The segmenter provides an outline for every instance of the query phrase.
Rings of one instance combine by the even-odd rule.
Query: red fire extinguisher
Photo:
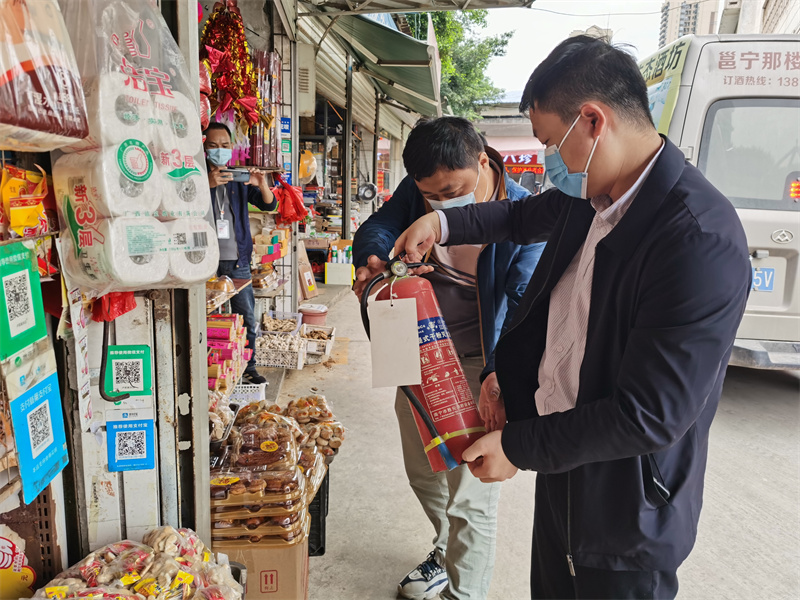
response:
[[[393,275],[397,277],[390,286],[386,286],[378,293],[376,300],[408,298],[416,299],[422,385],[401,388],[415,409],[414,414],[422,442],[433,471],[438,472],[454,468],[462,463],[462,452],[487,433],[446,325],[432,286],[426,279],[407,275],[408,269],[418,265],[408,265],[395,259],[387,265],[387,270],[368,283],[362,296],[362,318],[369,336],[369,323],[367,313],[368,296],[374,285]]]

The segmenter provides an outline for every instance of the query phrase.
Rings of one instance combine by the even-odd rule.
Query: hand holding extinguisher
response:
[[[462,452],[487,433],[465,377],[456,351],[445,324],[431,284],[425,279],[408,276],[409,270],[423,268],[430,271],[430,266],[420,263],[406,264],[398,257],[387,263],[387,269],[368,282],[361,295],[361,314],[365,329],[369,337],[368,298],[373,287],[388,278],[396,277],[391,286],[387,286],[377,295],[377,300],[393,298],[412,298],[416,299],[422,378],[422,384],[418,386],[402,386],[401,389],[415,409],[415,417],[425,451],[434,472],[453,469],[462,463]]]

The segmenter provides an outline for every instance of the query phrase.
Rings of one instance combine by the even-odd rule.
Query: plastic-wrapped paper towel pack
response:
[[[75,52],[89,112],[89,135],[54,157],[54,181],[62,224],[65,272],[95,295],[116,291],[193,285],[210,277],[217,270],[219,255],[216,235],[203,218],[210,208],[211,198],[203,152],[199,113],[183,58],[160,13],[148,0],[83,0],[77,3],[60,0],[67,29],[75,43]]]

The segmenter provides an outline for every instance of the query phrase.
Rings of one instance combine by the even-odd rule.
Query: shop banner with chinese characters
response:
[[[535,174],[544,174],[544,150],[532,150],[532,151],[514,154],[510,153],[503,153],[503,163],[508,173],[512,175],[520,174],[526,172],[531,172]]]
[[[639,67],[647,86],[651,115],[659,133],[667,135],[675,107],[680,86],[682,73],[690,42],[690,38],[682,38],[663,48],[658,52],[639,63]]]
[[[68,463],[68,456],[61,404],[61,398],[57,374],[53,373],[17,398],[13,399],[10,404],[24,498],[26,504],[31,503],[49,484],[53,479]]]

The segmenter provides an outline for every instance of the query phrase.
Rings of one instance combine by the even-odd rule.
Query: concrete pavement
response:
[[[706,493],[697,546],[679,572],[681,599],[711,599],[800,598],[800,378],[793,373],[754,371],[732,368],[729,372],[718,414],[712,429]],[[433,531],[405,480],[393,404],[394,389],[371,389],[369,344],[361,326],[355,296],[349,295],[330,310],[328,324],[336,325],[338,338],[347,338],[347,361],[287,372],[281,395],[282,402],[309,393],[314,386],[334,404],[334,411],[347,428],[347,439],[331,469],[330,511],[327,523],[327,553],[310,559],[310,599],[315,600],[388,600],[396,597],[396,583],[430,551]],[[512,600],[529,597],[528,579],[534,482],[533,474],[523,473],[503,485],[500,503],[497,561],[489,599]]]

